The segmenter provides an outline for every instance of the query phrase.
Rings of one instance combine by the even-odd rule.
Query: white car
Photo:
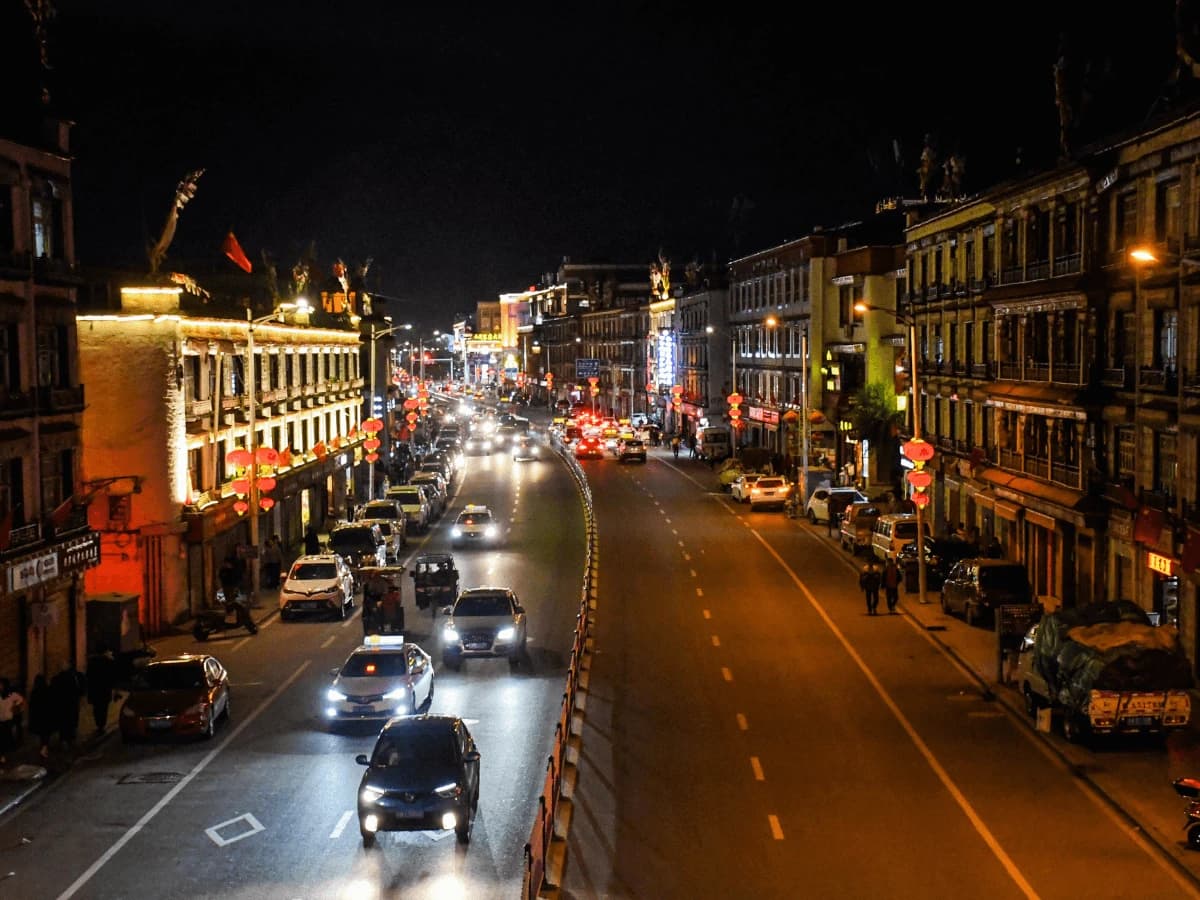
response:
[[[451,530],[451,543],[455,546],[468,543],[483,544],[494,544],[500,539],[500,527],[487,506],[469,504],[460,513]]]
[[[473,455],[477,454],[481,455],[490,454],[493,449],[493,442],[491,437],[482,434],[476,435],[474,434],[465,441],[465,452],[469,455]]]
[[[406,529],[415,532],[426,531],[432,517],[429,505],[424,495],[418,487],[406,485],[391,487],[387,490],[386,498],[399,503],[407,521]]]
[[[331,614],[344,619],[347,610],[353,608],[354,598],[354,575],[340,554],[303,555],[294,562],[281,587],[278,601],[281,620],[288,621],[301,614]]]
[[[751,490],[755,483],[764,476],[760,473],[746,473],[739,476],[730,486],[730,493],[732,498],[742,503],[749,503]]]
[[[527,630],[525,610],[512,590],[498,587],[478,587],[463,591],[457,599],[443,628],[442,664],[457,670],[466,657],[499,657],[508,659],[511,667],[516,668],[526,657]]]
[[[837,515],[852,503],[865,502],[870,499],[852,487],[822,487],[814,491],[806,505],[805,514],[813,524],[829,521],[831,507]]]
[[[434,669],[431,658],[422,648],[398,635],[368,635],[361,646],[355,649],[341,666],[332,670],[333,681],[323,694],[324,718],[330,725],[347,721],[384,720],[396,715],[414,715],[430,707],[434,691]]]
[[[761,507],[774,506],[781,508],[786,504],[790,491],[790,486],[782,476],[771,476],[767,475],[758,479],[750,489],[750,496],[749,503],[752,511]]]

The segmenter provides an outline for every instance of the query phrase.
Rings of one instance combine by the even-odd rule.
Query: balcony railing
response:
[[[1037,261],[1027,265],[1026,270],[1026,281],[1044,280],[1048,277],[1050,270],[1050,265],[1049,261]]]
[[[84,404],[84,389],[82,385],[70,387],[62,387],[46,386],[37,388],[38,408],[40,412],[53,412],[82,411]]]
[[[1001,284],[1010,284],[1019,283],[1025,280],[1023,269],[1019,266],[1002,268],[1001,277]]]
[[[1050,382],[1050,368],[1048,363],[1032,362],[1026,362],[1024,369],[1024,381]]]
[[[1054,261],[1054,276],[1062,276],[1072,274],[1078,274],[1081,270],[1081,254],[1077,253],[1073,253],[1057,257]]]
[[[68,284],[72,285],[81,283],[82,279],[78,276],[76,264],[67,260],[44,257],[34,259],[34,275],[35,279],[51,283]]]
[[[1131,385],[1130,369],[1126,367],[1120,368],[1105,368],[1101,376],[1101,382],[1104,386],[1129,389]]]
[[[185,406],[187,418],[193,419],[212,414],[212,397],[203,399],[191,399],[186,402]]]
[[[1021,456],[1014,450],[1003,448],[999,448],[999,457],[998,464],[1003,468],[1018,471],[1023,471]]]
[[[1163,390],[1171,392],[1176,392],[1178,386],[1177,373],[1175,369],[1164,369],[1142,368],[1140,372],[1139,382],[1142,389],[1157,390]]]
[[[1006,380],[1021,380],[1021,366],[1020,362],[1004,361],[996,363],[998,370],[998,378]]]
[[[13,528],[10,533],[9,544],[9,552],[33,545],[41,541],[41,522],[34,522],[23,526]]]
[[[1072,487],[1077,488],[1081,487],[1080,482],[1080,467],[1077,465],[1070,465],[1065,463],[1053,462],[1051,465],[1051,481]]]
[[[1058,460],[1052,460],[1027,455],[1023,456],[1013,449],[1000,448],[997,455],[988,454],[994,460],[998,460],[998,465],[1003,468],[1022,473],[1044,480],[1079,489],[1081,485],[1080,480],[1081,470],[1079,466]]]
[[[1080,385],[1083,383],[1081,379],[1082,371],[1081,365],[1077,363],[1059,363],[1055,362],[1051,375],[1051,380],[1056,383],[1075,385]]]
[[[26,392],[0,390],[0,418],[9,418],[27,416],[31,414],[33,409],[33,400],[32,395]]]
[[[974,378],[985,379],[990,378],[989,365],[985,361],[984,363],[973,363],[969,364],[970,375]]]
[[[1049,480],[1049,464],[1048,460],[1027,455],[1024,458],[1024,463],[1023,472],[1045,480]]]

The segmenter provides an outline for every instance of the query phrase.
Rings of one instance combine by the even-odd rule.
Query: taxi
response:
[[[483,505],[468,504],[460,513],[451,530],[451,543],[456,546],[465,543],[494,543],[500,538],[499,527],[489,508]]]
[[[409,642],[401,635],[367,635],[360,646],[353,651],[341,666],[331,670],[333,681],[324,693],[324,718],[328,724],[351,721],[384,720],[396,715],[415,714],[431,705],[434,688],[434,669],[430,655],[415,643]]]

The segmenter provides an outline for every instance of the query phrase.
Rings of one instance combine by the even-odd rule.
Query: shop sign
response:
[[[16,592],[24,590],[49,580],[57,576],[58,572],[58,551],[54,551],[14,563],[9,568],[9,592]]]
[[[1148,566],[1151,570],[1166,576],[1172,576],[1176,574],[1174,560],[1169,557],[1152,552],[1148,554]]]
[[[779,421],[779,414],[777,410],[771,410],[765,409],[761,411],[762,415],[761,419],[765,424],[778,426]]]
[[[754,407],[752,406],[747,408],[748,418],[753,421],[758,421],[760,422],[764,421],[764,410],[760,407]]]

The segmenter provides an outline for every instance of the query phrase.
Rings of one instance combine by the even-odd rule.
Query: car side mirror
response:
[[[464,753],[463,757],[463,761],[469,763],[480,762],[480,753],[476,750],[469,750]]]
[[[340,673],[340,667],[335,667],[330,670],[330,676],[337,678]]]
[[[368,756],[365,754],[358,754],[355,758],[355,762],[360,765],[365,766],[369,766],[370,762]]]
[[[525,609],[522,605],[518,604],[515,607],[515,612],[521,615],[525,614]]]

